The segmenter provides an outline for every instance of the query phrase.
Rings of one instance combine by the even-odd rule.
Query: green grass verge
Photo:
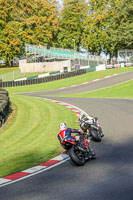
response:
[[[77,118],[74,112],[60,105],[41,99],[30,97],[13,95],[9,95],[13,104],[14,110],[15,108],[14,116],[10,115],[10,116],[6,124],[1,128],[0,133],[0,177],[3,177],[31,167],[35,166],[48,160],[59,154],[60,154],[60,146],[59,142],[57,138],[57,134],[59,130],[59,124],[62,120],[66,122],[70,127],[77,128]]]
[[[122,83],[118,85],[109,87],[107,88],[95,91],[83,93],[75,94],[59,95],[57,96],[66,97],[85,98],[126,98],[133,99],[133,80],[129,81],[125,83]]]
[[[133,67],[114,69],[104,71],[96,72],[92,72],[83,75],[61,80],[35,85],[30,85],[10,88],[6,88],[10,94],[9,94],[15,110],[13,117],[11,114],[6,124],[1,128],[0,133],[0,178],[5,176],[37,165],[59,154],[60,145],[57,139],[58,127],[59,124],[62,120],[66,122],[70,127],[77,128],[77,118],[74,113],[70,110],[64,107],[57,104],[40,99],[31,97],[13,95],[10,93],[21,92],[25,92],[38,91],[52,89],[56,89],[62,87],[78,84],[88,81],[107,76],[112,74],[125,72],[128,71],[133,71]],[[79,97],[115,97],[116,94],[118,98],[118,91],[119,93],[119,98],[121,92],[121,98],[125,97],[129,98],[133,92],[132,88],[133,84],[132,81],[127,83],[116,86],[102,90],[104,91],[91,92],[87,94],[82,94],[82,96],[76,96]]]
[[[67,87],[73,85],[78,84],[89,81],[104,77],[110,75],[118,73],[128,72],[129,71],[133,71],[133,67],[127,67],[123,68],[111,69],[102,71],[94,72],[90,72],[86,74],[81,75],[73,77],[60,80],[53,81],[40,84],[36,84],[32,85],[21,86],[6,88],[10,93],[28,92],[36,91],[40,91],[52,89],[57,89],[63,87]]]

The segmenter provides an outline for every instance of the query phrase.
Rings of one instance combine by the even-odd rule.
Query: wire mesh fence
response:
[[[38,75],[41,73],[35,73],[37,72],[33,73],[21,73],[20,69],[16,70],[14,70],[14,71],[2,74],[0,74],[0,79],[2,79],[2,81],[11,81],[21,78],[29,77]]]

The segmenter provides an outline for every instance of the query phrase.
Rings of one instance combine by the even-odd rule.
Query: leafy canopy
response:
[[[56,5],[55,2],[50,3],[46,0],[22,0],[24,1],[16,0],[0,0],[0,54],[1,58],[5,58],[6,61],[8,65],[11,65],[14,56],[15,57],[20,57],[24,52],[24,47],[26,43],[35,44],[40,44],[50,46],[54,44],[55,43],[55,39],[57,32],[59,23],[58,22]]]
[[[64,5],[62,11],[60,15],[60,23],[58,37],[58,46],[60,46],[64,48],[74,48],[74,44],[72,40],[75,39],[75,44],[77,49],[78,49],[82,39],[83,25],[88,9],[87,8],[87,3],[84,1],[86,0],[64,0]]]
[[[110,53],[111,57],[117,52],[117,50],[125,48],[133,48],[133,0],[99,0],[101,1],[94,0],[90,0],[89,5],[89,13],[84,23],[83,44],[84,42],[85,47],[89,48],[91,52],[97,52],[100,54],[101,50],[105,50],[105,51]]]

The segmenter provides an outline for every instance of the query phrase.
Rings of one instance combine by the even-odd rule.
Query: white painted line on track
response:
[[[0,178],[0,184],[6,183],[11,181],[12,180],[3,179],[5,178]],[[0,187],[1,187],[1,186],[0,185]]]
[[[81,85],[88,84],[98,81],[108,78],[111,78],[113,76],[120,75],[126,73],[130,73],[128,72],[122,72],[124,73],[120,73],[114,74],[100,78],[94,80],[90,80],[90,81],[75,85],[63,87],[55,89],[50,89],[46,91],[50,91],[59,90],[66,89],[72,87],[80,86]],[[31,91],[33,92],[29,92],[32,93],[37,92],[35,91]],[[17,93],[12,93],[15,94],[19,94]],[[40,92],[42,91],[37,91]],[[22,92],[21,94],[23,94]],[[113,85],[112,84],[112,86],[113,86]],[[94,89],[94,91],[95,91],[95,90]]]
[[[37,167],[33,167],[23,171],[22,172],[30,173],[34,173],[35,172],[43,169],[47,167],[45,166],[35,166]]]
[[[39,165],[40,166],[33,167],[29,169],[23,170],[25,171],[19,172],[23,175],[16,177],[13,179],[12,180],[10,179],[12,175],[10,175],[6,177],[0,178],[0,187],[2,187],[27,178],[40,173],[50,169],[63,163],[69,160],[69,156],[65,154],[60,154],[62,155],[57,156],[54,158],[44,163]],[[84,112],[85,113],[83,110],[77,107],[67,103],[60,101],[49,99],[47,98],[37,97],[35,98],[40,98],[54,102],[64,106],[70,109],[79,117],[80,112]],[[97,79],[92,81],[90,82],[102,80],[102,79],[112,77],[110,76],[106,77],[103,78],[99,79]],[[89,82],[84,82],[86,83],[81,83],[84,84],[91,83]],[[122,83],[127,82],[130,80],[122,82]],[[51,164],[49,164],[49,161],[52,161]],[[115,74],[111,76],[118,75],[119,74]],[[74,85],[71,87],[77,86],[79,85]],[[63,89],[65,88],[61,88],[59,89]],[[117,85],[119,84],[114,84]],[[18,175],[17,172],[16,174]],[[133,80],[132,78],[131,80]],[[95,91],[94,89],[93,91]]]
[[[62,154],[58,156],[50,160],[62,160],[67,158],[69,156],[66,154]]]
[[[69,87],[74,87],[78,85],[73,85]]]
[[[13,181],[8,180],[10,181],[6,182],[5,181],[5,185],[4,182],[1,186],[0,184],[0,187],[5,187],[3,186],[9,185],[16,182],[23,180],[30,177],[34,175],[36,175],[43,172],[48,170],[61,164],[65,162],[70,159],[69,157],[64,160],[60,161],[60,162],[46,168],[36,172],[23,177]]]
[[[103,78],[107,79],[105,78],[110,78],[112,76],[107,76]]]
[[[58,88],[61,89],[65,89],[67,87],[61,87],[63,88]]]
[[[80,85],[88,84],[90,82],[83,82],[85,83],[81,83]]]
[[[130,81],[133,80],[133,79],[132,79],[118,83],[114,84],[113,85],[101,88],[95,90],[91,90],[86,92],[78,93],[79,94],[91,92],[96,91],[102,90],[108,88],[122,84]]]
[[[46,162],[34,167],[27,169],[15,174],[7,176],[7,177],[0,178],[0,187],[4,187],[5,186],[19,181],[40,173],[50,169],[63,163],[70,159],[68,155],[66,154],[61,154],[57,156],[56,157],[51,159],[52,160],[46,161]],[[76,116],[79,117],[79,113],[82,112],[86,113],[83,110],[77,107],[67,103],[60,101],[54,100],[47,98],[40,97],[36,97],[36,98],[40,98],[46,100],[59,104],[66,107],[66,108],[71,109],[74,113],[75,111]],[[20,174],[18,173],[23,174],[18,177],[13,179],[10,177]],[[49,164],[49,162],[51,163],[53,164]]]
[[[94,82],[101,80],[102,79],[96,79],[94,80],[91,81]]]

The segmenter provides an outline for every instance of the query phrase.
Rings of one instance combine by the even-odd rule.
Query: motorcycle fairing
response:
[[[66,137],[65,137],[62,143],[62,144],[66,144],[66,142],[73,144],[77,143],[76,142],[76,138],[72,136],[68,136]]]

